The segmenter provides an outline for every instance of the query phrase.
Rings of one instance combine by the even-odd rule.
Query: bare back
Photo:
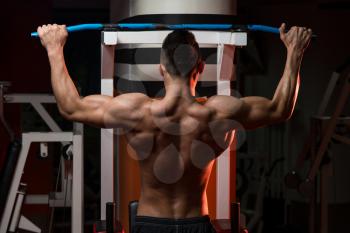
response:
[[[134,151],[136,157],[139,161],[141,172],[141,196],[139,202],[138,215],[174,218],[183,218],[208,215],[206,189],[214,161],[230,144],[232,140],[232,132],[228,132],[222,121],[214,119],[215,110],[207,106],[205,100],[186,100],[179,98],[170,101],[164,100],[151,100],[145,107],[146,114],[139,126],[127,133],[128,147]]]

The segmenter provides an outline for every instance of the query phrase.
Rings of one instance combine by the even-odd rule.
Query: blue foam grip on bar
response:
[[[104,26],[102,25],[104,24],[82,24],[80,25],[68,26],[67,29],[68,32],[85,31],[88,30],[102,30]],[[34,37],[38,37],[38,33],[36,32],[34,32],[30,34],[32,35],[30,36]]]
[[[281,33],[279,31],[279,28],[273,27],[262,25],[248,25],[247,28],[251,31],[259,31],[272,33],[277,34]]]
[[[280,34],[279,28],[273,27],[262,25],[247,25],[248,30],[253,31],[259,31],[271,33],[278,34]],[[316,34],[312,34],[312,39],[316,39],[318,36]],[[286,33],[288,32],[287,30]]]
[[[232,25],[230,24],[176,24],[174,25],[169,25],[169,29],[173,30],[178,29],[187,29],[204,30],[227,30],[232,29]]]
[[[116,24],[115,26],[120,28],[123,29],[134,29],[134,30],[138,29],[142,30],[140,29],[156,29],[158,25],[157,24],[149,23],[144,23],[140,24],[134,23],[136,24],[132,23],[125,23],[123,24]]]

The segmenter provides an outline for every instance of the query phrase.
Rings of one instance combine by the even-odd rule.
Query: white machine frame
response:
[[[55,99],[52,95],[18,94],[12,94],[4,96],[6,103],[30,103],[48,126],[52,132],[31,132],[22,134],[22,146],[9,192],[5,208],[1,221],[0,229],[0,233],[16,232],[17,228],[27,230],[33,232],[41,232],[41,229],[34,224],[20,213],[21,207],[24,201],[29,204],[45,204],[49,203],[49,199],[48,195],[34,195],[25,197],[30,201],[25,201],[24,193],[20,189],[22,176],[31,144],[35,142],[43,143],[54,142],[60,142],[64,144],[71,142],[72,144],[73,163],[72,188],[71,194],[72,218],[72,232],[77,233],[83,233],[83,206],[84,198],[83,153],[83,129],[82,124],[74,124],[74,132],[63,132],[47,111],[42,104],[47,103],[56,103]],[[59,196],[63,193],[55,193],[55,197]],[[40,147],[45,151],[45,144]],[[64,182],[62,187],[66,187]]]
[[[114,96],[115,52],[116,45],[129,44],[127,45],[138,44],[162,44],[164,39],[172,31],[120,31],[118,32],[102,31],[101,56],[101,94],[110,96]],[[198,43],[202,46],[206,45],[218,47],[217,58],[217,93],[220,95],[231,95],[231,89],[230,82],[233,76],[233,62],[235,46],[247,46],[247,32],[205,31],[192,31],[196,38]],[[106,215],[105,204],[108,202],[114,202],[114,190],[115,186],[114,177],[114,161],[115,147],[118,147],[118,140],[115,141],[114,133],[112,129],[101,129],[101,220],[106,220]],[[229,150],[226,150],[217,161],[217,182],[216,219],[230,219],[230,161]],[[118,165],[118,155],[116,158]],[[119,198],[117,193],[117,203]],[[120,187],[116,187],[118,191]]]

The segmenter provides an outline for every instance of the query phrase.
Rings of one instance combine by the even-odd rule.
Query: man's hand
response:
[[[49,24],[48,25],[44,25],[40,27],[38,27],[37,31],[41,41],[41,44],[45,47],[48,52],[53,51],[59,50],[63,50],[68,34],[67,30],[65,25],[61,25],[53,24],[54,25]]]
[[[285,45],[288,51],[293,51],[298,52],[302,54],[304,51],[308,46],[312,36],[312,30],[304,27],[293,27],[286,33],[285,31],[286,27],[286,23],[283,23],[280,28],[280,37],[283,42]]]

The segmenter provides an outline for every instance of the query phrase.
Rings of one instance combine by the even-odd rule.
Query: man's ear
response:
[[[201,61],[198,65],[198,71],[201,75],[203,73],[205,66],[205,61]]]
[[[160,64],[159,67],[159,71],[162,77],[164,77],[165,73],[165,69],[164,65]]]

